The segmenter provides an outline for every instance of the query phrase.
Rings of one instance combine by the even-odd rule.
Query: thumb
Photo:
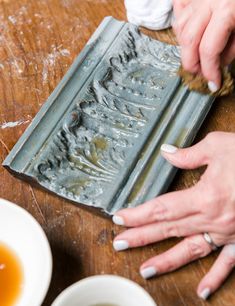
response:
[[[161,147],[161,152],[164,158],[168,161],[173,165],[179,168],[186,169],[193,169],[208,164],[209,157],[208,155],[209,149],[204,141],[203,140],[198,143],[190,147],[186,148],[179,148],[173,145],[167,144],[163,144]]]

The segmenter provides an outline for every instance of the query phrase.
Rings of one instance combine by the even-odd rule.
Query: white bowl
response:
[[[45,234],[38,222],[24,209],[6,200],[0,199],[0,243],[2,242],[10,247],[17,255],[22,265],[24,281],[22,291],[15,305],[13,306],[40,306],[44,299],[50,283],[52,271],[52,257],[49,244]]]
[[[89,306],[107,304],[118,306],[157,306],[156,304],[149,294],[140,286],[134,282],[127,279],[119,276],[109,275],[99,275],[86,278],[74,284],[63,291],[56,299],[51,306]]]

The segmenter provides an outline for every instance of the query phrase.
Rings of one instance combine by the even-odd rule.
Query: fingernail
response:
[[[117,240],[113,242],[113,246],[116,251],[120,251],[125,250],[129,248],[129,245],[127,241],[125,240]]]
[[[210,81],[208,83],[208,87],[211,92],[214,93],[214,92],[218,91],[219,88],[218,87],[214,82]]]
[[[117,215],[114,215],[112,218],[113,223],[116,223],[114,224],[124,226],[124,219],[121,217]]]
[[[209,288],[206,288],[203,290],[202,291],[199,295],[200,298],[204,300],[205,300],[209,297],[211,293]]]
[[[228,255],[230,258],[234,258],[235,260],[235,244],[230,244],[226,245],[223,249],[227,257]]]
[[[162,144],[161,147],[161,151],[165,152],[166,153],[171,153],[171,154],[176,152],[178,149],[177,147],[169,144]]]
[[[157,273],[157,271],[155,267],[151,266],[140,270],[141,277],[142,276],[144,279],[148,279],[156,275]]]

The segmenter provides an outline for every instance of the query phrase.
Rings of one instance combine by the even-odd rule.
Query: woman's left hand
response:
[[[191,169],[207,165],[206,170],[197,184],[189,189],[164,194],[140,206],[119,211],[113,218],[114,223],[132,228],[125,231],[116,237],[113,244],[116,251],[120,251],[129,248],[142,246],[172,237],[186,237],[172,248],[162,254],[150,259],[140,267],[140,272],[143,277],[147,278],[174,270],[192,261],[207,255],[212,251],[212,247],[204,238],[203,233],[208,233],[217,246],[225,245],[211,269],[199,284],[197,292],[200,297],[205,299],[212,293],[217,290],[232,270],[235,264],[235,133],[212,132],[199,143],[189,148],[181,149],[168,145],[162,145],[162,154],[170,163],[180,168]]]

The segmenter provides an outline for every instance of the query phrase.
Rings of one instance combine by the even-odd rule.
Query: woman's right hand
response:
[[[179,43],[181,47],[181,55],[183,67],[188,71],[192,73],[202,73],[207,80],[209,89],[213,92],[217,91],[221,85],[221,67],[230,64],[235,57],[235,0],[206,0],[202,1],[194,0],[173,0],[174,7],[175,21],[173,26]]]

